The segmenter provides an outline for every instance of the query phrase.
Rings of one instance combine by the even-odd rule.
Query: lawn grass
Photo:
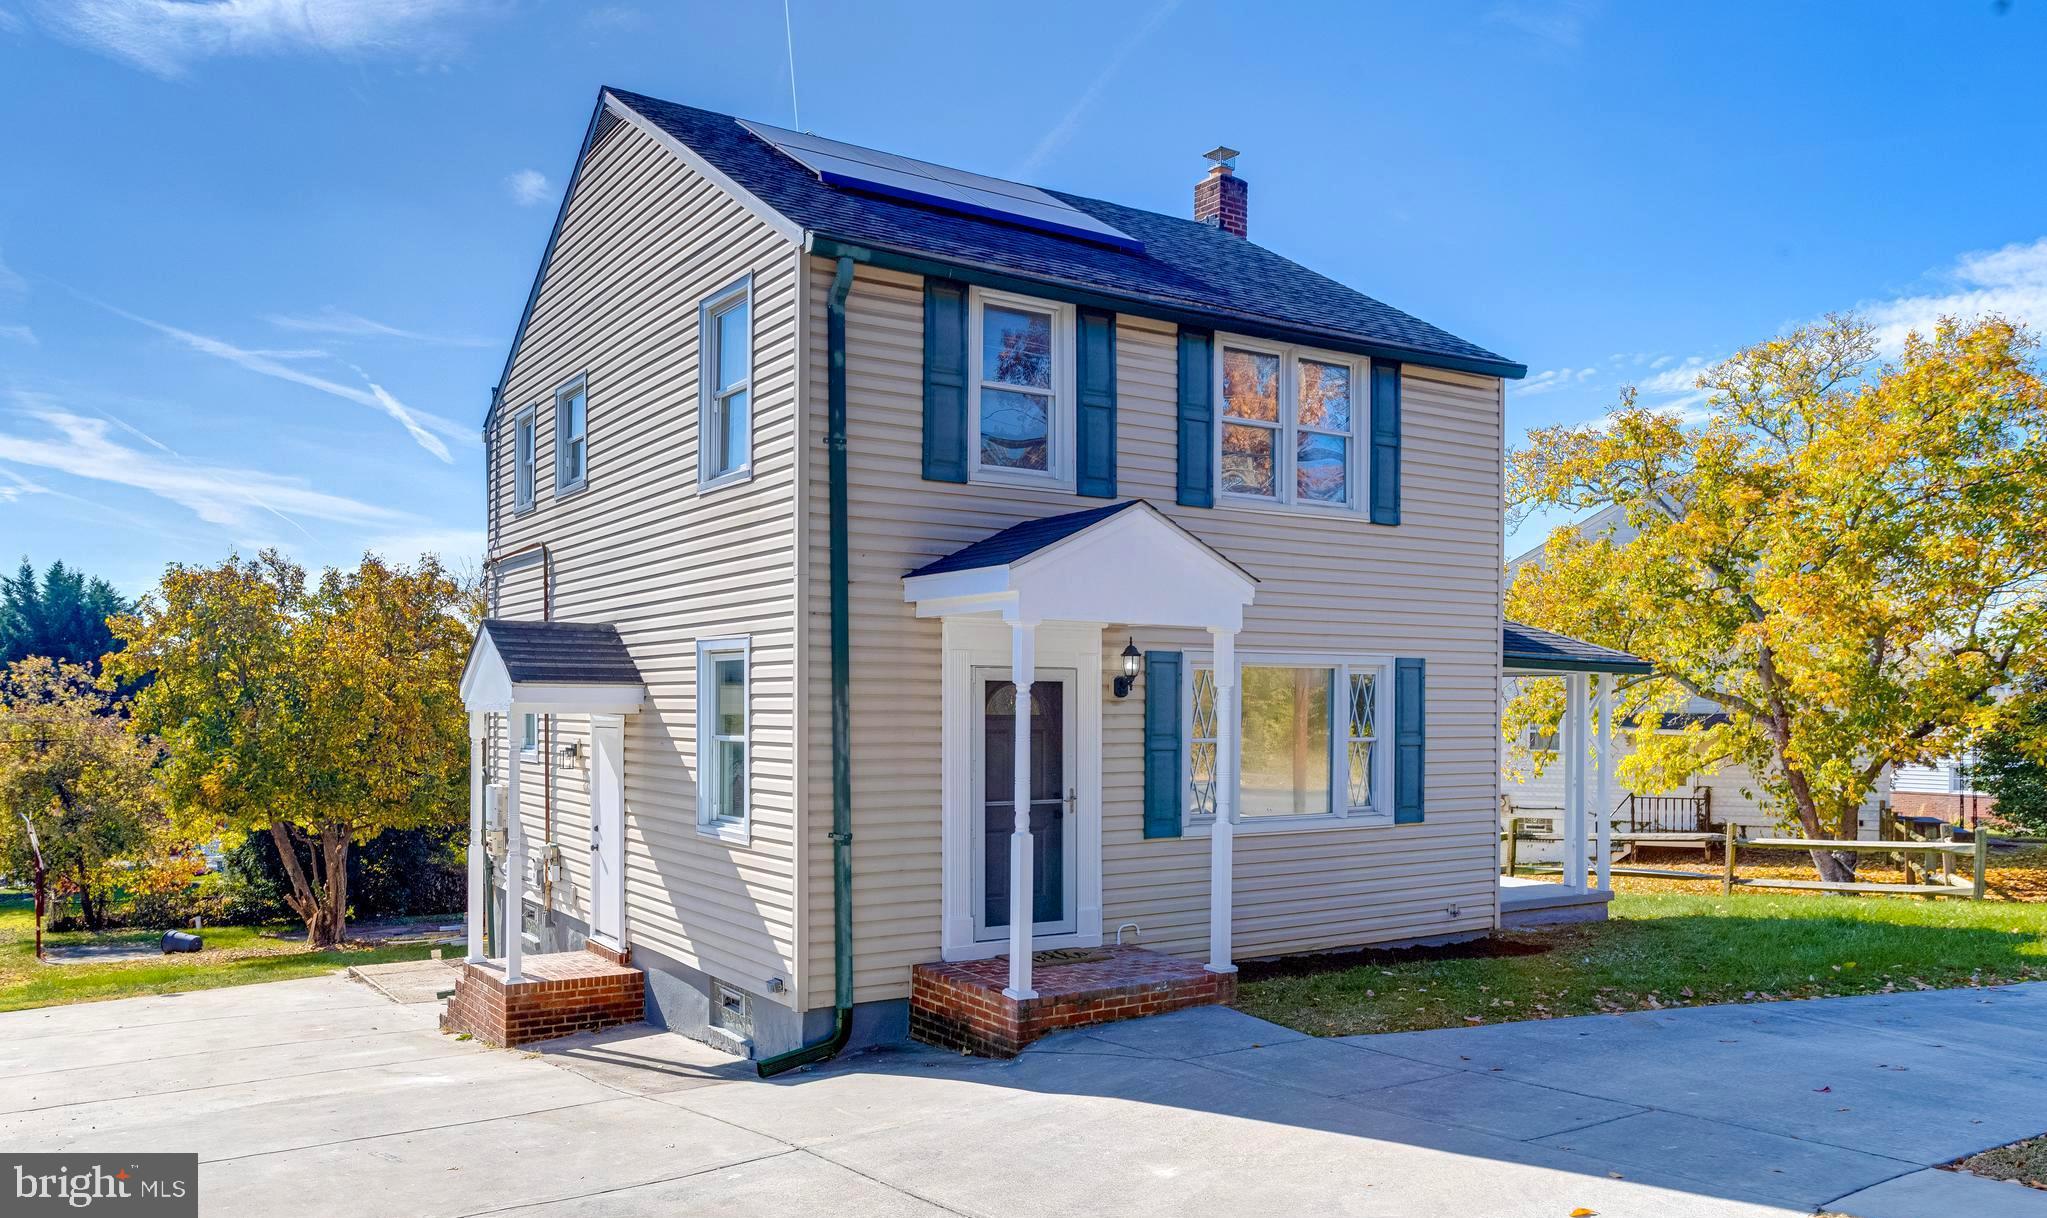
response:
[[[0,1011],[204,989],[316,976],[354,965],[426,958],[430,946],[418,943],[310,952],[303,944],[266,937],[265,933],[286,927],[213,926],[202,931],[207,947],[203,952],[103,963],[52,965],[35,960],[32,898],[26,893],[0,891]],[[155,942],[160,932],[149,930],[121,930],[95,935],[85,931],[45,934],[45,944]]]
[[[1390,1032],[1629,1010],[1952,987],[2047,979],[2047,904],[1828,897],[1800,894],[1621,891],[1614,896],[1610,921],[1496,934],[1488,939],[1447,949],[1371,952],[1359,958],[1244,966],[1237,1005],[1250,1013],[1318,1036]]]

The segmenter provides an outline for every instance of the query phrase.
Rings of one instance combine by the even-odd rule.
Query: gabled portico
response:
[[[1230,942],[1232,845],[1237,738],[1235,642],[1257,586],[1250,574],[1139,499],[1081,512],[1022,522],[906,575],[903,594],[919,616],[945,621],[945,960],[966,961],[1008,953],[1006,998],[1015,1003],[1035,999],[1031,959],[1034,949],[1101,946],[1100,824],[1102,629],[1108,625],[1204,630],[1212,636],[1217,674],[1219,805],[1211,843],[1209,972],[1233,973]],[[1006,839],[987,817],[998,808],[1009,818]]]
[[[640,1017],[640,971],[625,967],[629,952],[623,904],[624,770],[623,723],[646,703],[645,685],[616,629],[608,624],[487,620],[477,632],[459,689],[470,719],[471,816],[468,875],[467,966],[444,1022],[496,1043],[520,1043],[531,1030],[559,1036],[563,1020],[592,1027]],[[602,962],[582,952],[526,956],[523,908],[536,894],[523,816],[519,733],[527,716],[586,715],[590,723],[590,943]],[[504,902],[501,964],[486,954],[486,910],[494,898],[485,868],[495,859]],[[487,796],[493,716],[497,721],[508,757],[494,801]]]

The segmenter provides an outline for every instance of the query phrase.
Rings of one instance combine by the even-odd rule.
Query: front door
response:
[[[1039,670],[1031,687],[1031,738],[1030,821],[1032,834],[1034,935],[1071,933],[1076,925],[1074,876],[1077,853],[1074,774],[1074,674],[1067,670]],[[975,669],[973,689],[976,716],[972,839],[974,850],[974,928],[977,941],[1000,940],[1007,936],[1010,923],[1010,849],[1014,824],[1014,759],[1015,691],[1006,669]]]
[[[623,948],[623,755],[622,722],[613,716],[593,716],[591,735],[590,784],[590,934],[614,948]]]

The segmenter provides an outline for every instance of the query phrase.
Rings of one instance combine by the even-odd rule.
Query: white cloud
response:
[[[1560,389],[1581,386],[1599,374],[1596,367],[1566,368],[1545,370],[1527,378],[1513,390],[1516,397],[1538,395]]]
[[[140,490],[181,505],[209,524],[245,528],[261,523],[264,516],[279,516],[296,525],[295,516],[383,528],[401,527],[415,519],[402,512],[311,489],[303,481],[252,469],[188,461],[152,439],[148,449],[122,443],[111,434],[117,424],[134,436],[142,434],[115,420],[87,417],[60,409],[29,409],[23,415],[44,425],[45,435],[0,431],[0,463],[31,467]]]
[[[522,206],[531,206],[543,203],[550,197],[551,191],[550,183],[544,174],[537,170],[528,168],[520,170],[508,176],[506,180],[506,188],[514,202]]]
[[[1068,142],[1101,93],[1113,80],[1128,57],[1180,6],[1181,0],[1164,0],[1116,49],[1093,80],[1060,119],[1010,172],[1012,178],[1025,179],[1033,175]]]
[[[1888,355],[1901,350],[1906,334],[1915,330],[1930,337],[1936,322],[1943,316],[1955,316],[1965,321],[1992,313],[2047,329],[2047,236],[2030,243],[2014,243],[1997,250],[1973,252],[1961,256],[1951,268],[1932,277],[1940,290],[1861,304],[1856,309],[1876,327],[1879,344]]]
[[[1594,6],[1591,0],[1503,0],[1491,8],[1485,16],[1489,22],[1505,26],[1560,50],[1574,50],[1582,44],[1585,26]]]
[[[224,56],[269,56],[298,53],[334,55],[431,54],[449,45],[451,21],[478,7],[474,0],[43,0],[36,11],[40,21],[58,34],[167,78],[180,77],[195,61]]]
[[[484,529],[425,529],[389,533],[371,538],[362,548],[380,555],[392,562],[409,563],[416,561],[422,554],[434,554],[449,566],[458,567],[465,563],[474,566],[480,565],[486,552],[487,543]]]
[[[20,324],[0,324],[0,338],[30,345],[37,345],[39,341],[38,337],[29,326]]]
[[[196,334],[103,304],[111,312],[171,337],[194,350],[231,362],[252,372],[301,385],[381,411],[400,423],[420,446],[443,461],[452,463],[452,454],[436,432],[461,435],[461,429],[451,420],[412,410],[363,374],[367,389],[350,386],[308,373],[258,351],[243,349],[221,340]]]
[[[492,340],[479,338],[442,335],[406,329],[330,307],[314,315],[269,315],[266,320],[279,328],[304,333],[326,334],[350,338],[384,338],[428,344],[467,347],[489,346]]]

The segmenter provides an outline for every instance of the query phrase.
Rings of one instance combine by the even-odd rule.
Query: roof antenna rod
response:
[[[787,41],[792,110],[792,124],[796,130],[802,130],[797,91],[796,64],[793,43],[793,20],[790,13],[790,0],[784,0],[785,26],[785,36]]]

